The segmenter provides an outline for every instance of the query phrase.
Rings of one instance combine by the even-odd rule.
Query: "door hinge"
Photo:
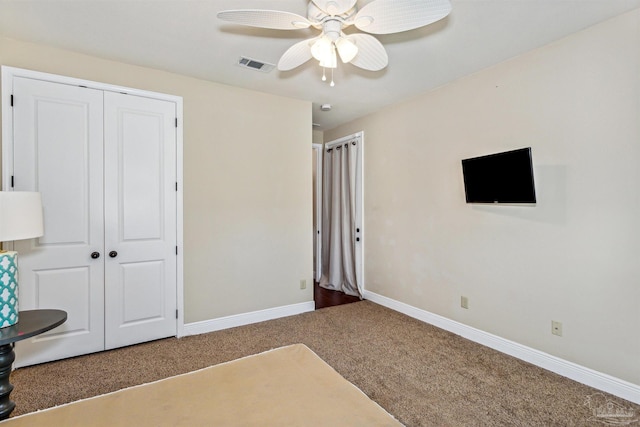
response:
[[[178,245],[177,247],[176,245],[175,250],[176,255],[178,255]]]
[[[12,93],[10,96],[10,106],[13,107],[14,105],[14,96]]]
[[[14,188],[14,176],[11,176],[11,188]]]
[[[175,185],[175,191],[178,191],[178,182],[176,182]]]
[[[175,314],[177,320],[178,318],[178,309],[176,309]]]
[[[178,125],[178,118],[175,118],[175,126],[177,129]]]

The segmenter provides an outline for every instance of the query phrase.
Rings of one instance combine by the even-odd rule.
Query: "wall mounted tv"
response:
[[[486,203],[531,204],[536,203],[536,198],[532,162],[531,147],[462,160],[462,166],[466,199],[466,203]]]

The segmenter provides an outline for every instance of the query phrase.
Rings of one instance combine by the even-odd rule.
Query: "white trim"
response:
[[[7,82],[11,82],[14,77],[20,77],[76,86],[82,86],[93,89],[112,92],[116,92],[150,98],[160,100],[164,100],[174,102],[182,101],[182,97],[179,96],[144,90],[109,84],[60,75],[12,67],[2,65],[3,83],[6,72]],[[3,100],[5,96],[10,97],[11,93],[3,94]]]
[[[586,385],[609,393],[640,405],[640,386],[612,376],[577,364],[521,344],[506,339],[441,316],[409,305],[369,291],[365,291],[365,299],[384,306],[458,335],[475,342],[512,356]]]
[[[323,144],[312,143],[312,148],[316,153],[316,171],[315,176],[316,184],[314,189],[316,205],[315,208],[316,228],[313,230],[315,243],[314,250],[316,253],[316,258],[314,266],[314,280],[320,282],[322,266],[322,220],[323,196],[322,192],[323,184],[323,157],[324,155]]]
[[[184,164],[183,136],[184,130],[183,101],[183,97],[176,97],[176,116],[177,120],[176,137],[176,178],[177,182],[176,203],[176,224],[177,228],[176,235],[176,244],[178,248],[176,263],[176,273],[177,277],[176,290],[176,306],[178,311],[176,336],[179,338],[184,335],[184,246],[184,203],[183,199],[184,189]]]
[[[341,145],[350,140],[355,139],[362,140],[364,135],[364,131],[361,131],[357,132],[347,136],[341,137],[332,141],[325,143],[324,146],[325,149],[330,149],[338,145]]]
[[[366,234],[364,229],[365,221],[365,210],[364,206],[365,200],[365,179],[364,181],[365,156],[364,131],[361,131],[354,134],[359,137],[360,143],[359,176],[361,196],[358,202],[359,204],[356,208],[356,223],[360,229],[360,245],[356,247],[356,252],[359,252],[360,261],[359,278],[363,292],[366,293],[365,266],[366,261],[365,252],[365,248]]]
[[[307,302],[272,308],[213,319],[185,324],[184,327],[184,336],[191,335],[196,335],[260,322],[309,312],[315,310],[315,303],[312,301]]]
[[[13,93],[13,79],[14,75],[10,71],[9,67],[2,66],[1,78],[2,98],[2,187],[2,191],[11,191],[10,182],[13,171],[13,161],[9,162],[8,159],[13,159],[13,110],[11,106],[11,96]]]
[[[176,321],[176,336],[181,337],[184,333],[184,284],[183,203],[183,120],[183,98],[179,96],[131,88],[42,72],[6,66],[1,66],[2,110],[2,190],[11,192],[10,181],[13,171],[13,154],[13,110],[10,105],[13,88],[13,78],[18,77],[27,78],[76,86],[83,86],[94,89],[111,92],[125,93],[137,96],[172,102],[176,104],[176,116],[178,121],[176,131],[176,179],[178,183],[178,190],[176,196],[176,224],[177,228],[176,241],[178,248],[176,271],[176,304],[178,311],[178,317]],[[12,248],[13,244],[7,245]]]

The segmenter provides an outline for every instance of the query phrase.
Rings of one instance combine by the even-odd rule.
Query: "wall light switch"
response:
[[[469,301],[467,297],[465,296],[461,296],[461,307],[465,309],[468,309],[469,307]]]

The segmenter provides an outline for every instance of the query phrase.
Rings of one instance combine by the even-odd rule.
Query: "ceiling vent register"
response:
[[[239,57],[237,65],[242,67],[267,73],[274,69],[275,65],[276,64],[272,64],[246,57]]]

